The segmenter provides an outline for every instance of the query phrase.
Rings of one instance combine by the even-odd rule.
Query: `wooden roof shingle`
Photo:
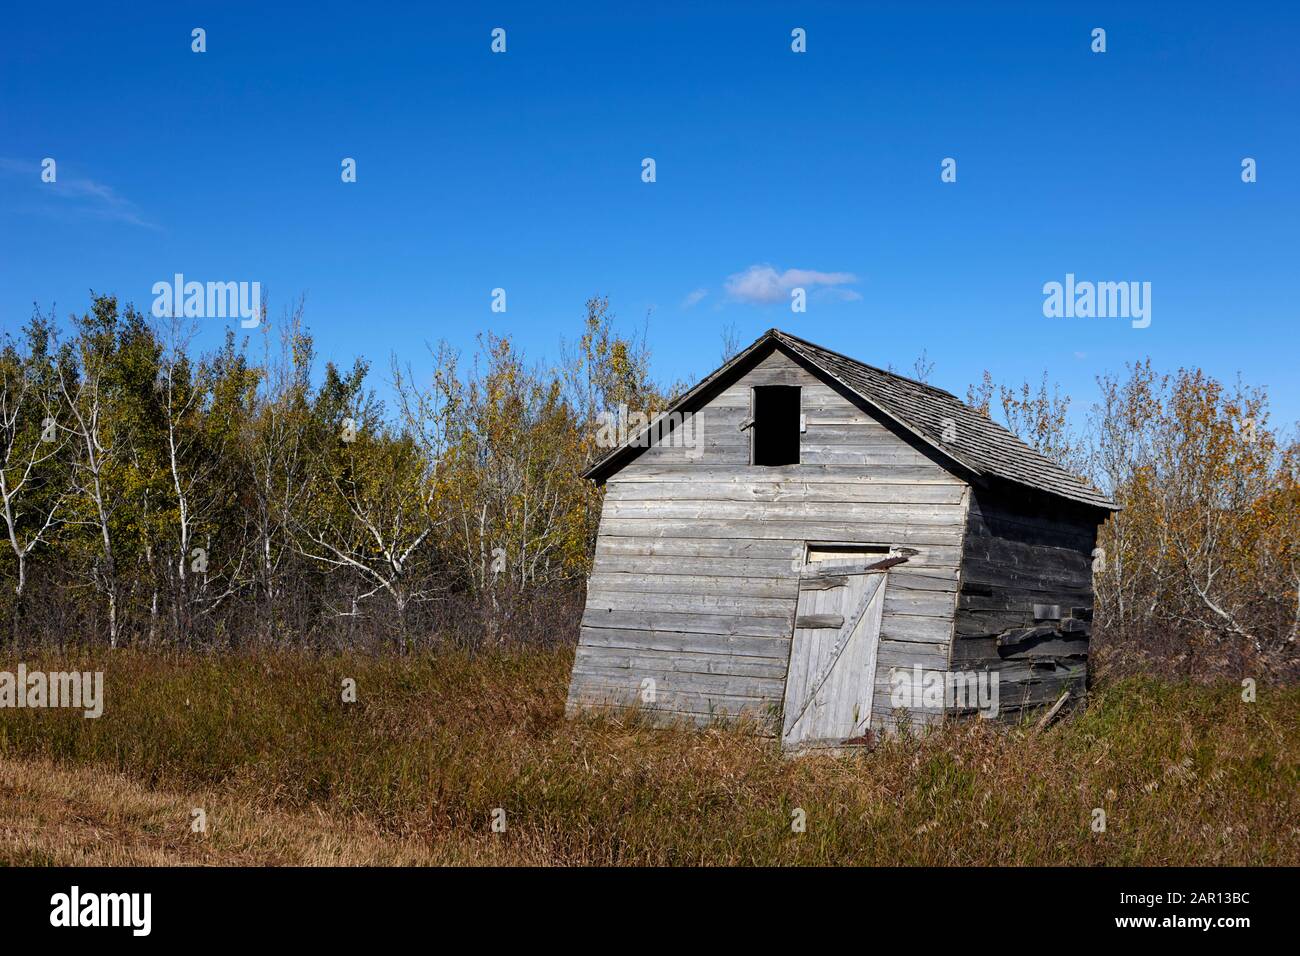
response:
[[[819,371],[965,471],[978,478],[995,477],[1054,496],[1103,510],[1119,510],[1101,491],[1051,461],[992,420],[943,389],[876,368],[777,329],[772,329],[665,409],[663,415],[689,408],[696,398],[773,347]],[[601,481],[638,452],[636,437],[602,457],[585,474]]]

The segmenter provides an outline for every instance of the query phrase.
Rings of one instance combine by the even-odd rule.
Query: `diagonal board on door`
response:
[[[863,570],[861,565],[849,568],[808,569],[801,579],[784,700],[782,746],[787,749],[819,745],[832,746],[860,735],[869,727],[876,658],[887,572]]]

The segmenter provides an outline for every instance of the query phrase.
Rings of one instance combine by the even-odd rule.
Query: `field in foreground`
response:
[[[771,742],[730,730],[653,730],[627,718],[564,720],[563,707],[571,650],[524,650],[395,659],[282,655],[176,658],[135,652],[26,659],[28,670],[103,670],[106,704],[98,720],[61,710],[0,710],[0,862],[14,864],[1089,864],[1299,864],[1300,849],[1300,688],[1261,688],[1256,703],[1243,703],[1239,690],[1131,679],[1098,690],[1088,707],[1045,732],[972,723],[888,741],[872,753],[850,758],[782,759]],[[206,812],[207,833],[190,832],[195,808]],[[344,678],[356,680],[357,702],[342,701]],[[504,810],[505,833],[491,828],[497,809]],[[791,829],[799,809],[806,818],[806,832]],[[1093,830],[1097,809],[1105,812],[1105,832]]]

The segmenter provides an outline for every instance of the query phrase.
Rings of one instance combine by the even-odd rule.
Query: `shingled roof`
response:
[[[1085,505],[1108,510],[1118,510],[1118,506],[1091,485],[1055,464],[1006,430],[947,391],[860,362],[777,329],[772,329],[665,409],[663,415],[691,408],[698,399],[775,347],[810,366],[837,383],[955,465],[977,479],[996,478]],[[640,450],[634,435],[628,442],[601,458],[586,471],[586,477],[602,480]],[[942,440],[947,420],[951,420],[955,437],[950,443]]]

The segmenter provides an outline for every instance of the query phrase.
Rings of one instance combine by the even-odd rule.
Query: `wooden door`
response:
[[[870,725],[876,659],[887,572],[864,570],[864,562],[846,564],[827,562],[805,566],[801,579],[784,700],[782,747],[834,746],[864,734]]]

